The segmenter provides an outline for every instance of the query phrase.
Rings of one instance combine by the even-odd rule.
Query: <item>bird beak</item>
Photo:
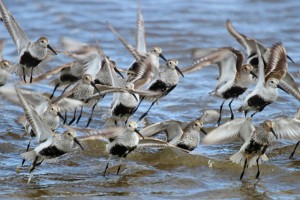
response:
[[[165,61],[167,61],[167,59],[161,54],[159,54],[159,57],[163,59]]]
[[[79,143],[78,139],[75,137],[74,140],[75,143],[79,145],[82,150],[84,150],[83,146]]]
[[[56,56],[57,54],[53,48],[52,48],[48,43],[47,48],[49,48]]]
[[[278,85],[277,86],[277,87],[288,94],[290,93],[286,91],[282,86]]]
[[[94,81],[91,81],[91,85],[95,88],[100,95],[103,95],[101,93],[96,86]]]
[[[117,73],[124,79],[124,77],[120,71],[115,67],[114,66],[114,71]]]
[[[144,136],[136,129],[133,131],[135,132],[141,136],[143,140],[144,138]]]
[[[276,139],[278,139],[278,137],[273,128],[270,128],[271,132],[272,132]]]
[[[179,66],[175,66],[175,69],[180,73],[182,77],[184,77],[183,73],[181,71],[178,67]]]
[[[258,77],[254,72],[250,71],[250,73],[253,77],[258,78]]]
[[[203,135],[207,135],[207,133],[204,128],[200,128],[200,130],[205,134]]]
[[[293,59],[289,56],[287,54],[287,58],[293,63],[294,63]]]
[[[60,112],[57,112],[57,114],[64,122],[65,120],[65,119]]]

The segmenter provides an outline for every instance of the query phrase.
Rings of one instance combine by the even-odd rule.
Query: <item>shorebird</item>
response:
[[[225,99],[220,107],[220,116],[217,124],[220,125],[223,106],[226,100],[231,99],[229,106],[231,113],[231,120],[235,118],[231,106],[232,102],[246,91],[252,81],[253,71],[252,73],[253,67],[249,64],[243,64],[244,57],[241,52],[231,47],[225,47],[214,50],[208,50],[207,54],[197,59],[192,66],[184,68],[182,71],[184,73],[189,73],[194,71],[199,70],[206,66],[213,64],[218,64],[219,74],[218,81],[213,92],[211,94]]]
[[[212,110],[206,110],[201,117],[188,123],[175,120],[164,121],[152,124],[144,128],[139,132],[145,137],[151,137],[158,134],[163,131],[167,136],[166,141],[170,144],[186,150],[191,151],[195,149],[198,145],[200,141],[200,132],[203,132],[206,136],[206,132],[203,128],[204,123],[215,122],[219,116],[219,112]]]
[[[22,89],[18,89],[19,91],[26,100],[32,109],[38,114],[45,124],[47,124],[52,131],[56,130],[59,125],[60,118],[65,120],[61,114],[61,110],[67,111],[68,110],[75,110],[73,109],[82,106],[82,102],[71,99],[66,98],[60,99],[54,99],[50,100],[49,97],[43,95],[32,91]],[[23,136],[27,135],[31,136],[30,137],[26,150],[27,152],[30,146],[32,139],[36,137],[38,143],[41,143],[48,139],[49,135],[41,136],[37,135],[33,130],[30,124],[25,118],[25,122],[21,116],[18,121],[23,124],[25,128],[25,132]],[[20,102],[14,87],[5,86],[0,88],[0,95],[17,105],[22,105]],[[25,160],[23,160],[21,165],[24,165]]]
[[[140,52],[125,41],[119,33],[113,28],[111,24],[108,24],[108,25],[110,29],[119,39],[131,54],[132,54],[136,61],[132,64],[128,71],[126,80],[129,82],[133,82],[135,84],[135,88],[138,89],[142,87],[151,81],[158,75],[159,71],[159,57],[167,61],[163,55],[162,54],[162,49],[159,47],[152,47],[148,53],[142,53]]]
[[[235,39],[247,52],[247,63],[251,64],[254,68],[254,73],[257,73],[258,69],[258,57],[256,49],[256,44],[262,55],[262,59],[265,64],[269,62],[270,55],[271,49],[266,47],[262,44],[256,40],[249,37],[235,30],[230,20],[227,20],[226,26],[228,31]],[[300,92],[297,84],[292,75],[288,72],[286,72],[286,76],[281,79],[279,83],[279,84],[283,89],[284,91],[293,96],[297,99],[300,100]],[[287,54],[287,58],[293,62],[294,64],[294,62]]]
[[[20,26],[9,11],[7,9],[2,0],[0,2],[0,12],[2,16],[3,21],[7,30],[12,38],[17,48],[19,56],[19,61],[16,65],[16,69],[18,74],[23,77],[24,82],[26,82],[26,76],[30,76],[30,84],[32,81],[32,77],[35,72],[34,71],[43,60],[47,57],[49,48],[55,55],[57,54],[54,50],[49,44],[49,40],[45,37],[40,37],[36,42],[31,42],[26,33],[22,30]],[[38,71],[38,69],[35,70]]]
[[[135,93],[125,92],[121,93],[114,93],[114,97],[112,103],[111,102],[110,113],[111,117],[108,119],[106,125],[109,125],[111,120],[115,121],[114,122],[117,126],[119,119],[125,119],[125,123],[126,125],[128,118],[132,115],[134,110],[138,104],[139,99],[139,95]],[[134,84],[130,82],[129,82],[125,84],[125,89],[134,89]]]
[[[93,76],[94,80],[97,73],[98,74],[101,68],[101,62],[102,58],[96,46],[94,46],[79,42],[69,38],[64,37],[60,40],[65,50],[64,54],[76,60],[75,61],[59,66],[55,72],[61,72],[59,77],[51,81],[51,84],[55,85],[51,98],[52,98],[57,88],[61,86],[65,86],[64,92],[68,87],[77,82],[81,79],[84,74],[89,74]],[[48,72],[53,74],[53,70]]]
[[[183,74],[178,67],[178,61],[174,59],[171,59],[166,62],[166,67],[160,70],[160,71],[157,77],[150,86],[148,90],[150,91],[154,91],[161,92],[161,95],[149,97],[142,97],[136,109],[137,110],[139,106],[144,99],[151,101],[152,101],[151,105],[148,109],[140,118],[140,120],[144,118],[148,113],[154,104],[162,98],[169,94],[177,85],[179,81],[179,73],[183,78],[184,76]]]
[[[46,159],[53,159],[72,151],[73,149],[73,142],[77,143],[83,151],[82,146],[76,138],[76,133],[71,130],[69,130],[61,134],[54,133],[50,128],[41,118],[37,113],[27,102],[20,91],[16,89],[17,94],[25,113],[25,115],[33,130],[36,134],[40,141],[45,138],[45,141],[43,142],[33,150],[23,153],[22,156],[25,160],[32,161],[32,164],[30,168],[30,176],[27,183],[29,183],[32,177],[32,171]]]
[[[124,126],[111,127],[109,128],[100,130],[86,129],[74,128],[78,130],[89,133],[89,135],[81,137],[80,139],[82,140],[97,139],[101,139],[109,143],[106,146],[106,150],[109,154],[109,157],[103,175],[104,177],[106,174],[106,172],[109,165],[109,161],[114,157],[120,158],[119,159],[119,166],[117,171],[117,175],[119,172],[124,159],[126,158],[128,154],[135,150],[139,143],[139,135],[143,138],[144,138],[137,129],[137,125],[135,121],[130,121]]]
[[[70,91],[68,91],[61,96],[63,97],[67,97],[82,101],[82,102],[87,103],[94,94],[96,89],[96,91],[98,91],[93,80],[94,80],[93,76],[89,74],[84,74],[82,77]],[[82,104],[80,114],[77,119],[77,122],[75,123],[78,123],[82,115],[83,106]],[[76,115],[76,108],[75,110],[73,119],[69,122],[69,125],[73,123],[75,121]]]
[[[287,61],[286,52],[284,47],[281,43],[277,43],[273,45],[270,51],[270,55],[266,67],[264,67],[263,61],[259,50],[257,46],[256,47],[259,63],[259,72],[258,81],[256,86],[254,90],[249,94],[248,94],[244,100],[243,105],[239,108],[239,112],[245,111],[245,117],[249,111],[252,110],[256,111],[250,116],[252,117],[258,112],[260,112],[268,105],[274,102],[277,98],[278,94],[277,87],[282,88],[279,84],[280,80],[285,77],[287,69]]]
[[[256,178],[258,179],[260,174],[260,170],[259,165],[261,161],[267,161],[268,159],[265,153],[270,144],[274,141],[274,136],[277,140],[278,136],[274,131],[272,122],[270,120],[266,120],[257,127],[252,124],[251,118],[244,118],[240,119],[236,119],[228,122],[220,126],[209,133],[203,140],[203,144],[213,144],[222,143],[226,142],[231,141],[236,138],[241,138],[244,142],[242,146],[238,152],[230,157],[230,160],[234,163],[240,164],[243,166],[243,170],[240,176],[241,181],[243,177],[245,172],[246,167],[249,168],[256,164],[257,166],[257,171]]]

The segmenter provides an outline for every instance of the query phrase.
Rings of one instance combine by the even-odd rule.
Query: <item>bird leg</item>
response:
[[[70,87],[72,85],[70,84],[67,86],[66,86],[61,94],[61,96],[65,93],[66,89]]]
[[[148,113],[152,107],[157,101],[158,99],[153,102],[152,103],[148,110],[139,118],[139,121],[141,121]]]
[[[259,156],[256,161],[257,165],[257,169],[258,169],[256,177],[257,180],[260,174],[259,164],[259,160],[260,156]]]
[[[244,164],[243,170],[240,176],[240,179],[241,181],[244,175],[245,169],[247,165],[247,159],[246,157]]]
[[[219,118],[217,122],[217,126],[221,125],[220,124],[222,112],[223,104],[224,104],[226,100],[224,100],[220,107],[219,114],[220,112]]]
[[[27,146],[26,152],[28,152],[32,138],[31,136],[29,142]],[[23,159],[21,165],[22,167],[24,165],[25,161],[25,159]]]
[[[55,86],[53,91],[50,97],[50,99],[52,99],[54,95],[55,91],[56,91],[60,84],[61,83],[57,83]]]
[[[105,177],[107,169],[108,169],[110,158],[111,160],[111,156],[109,156],[106,167],[105,168],[103,175],[103,177]]]
[[[254,112],[251,116],[251,119],[256,113],[258,112]]]
[[[34,67],[31,68],[30,83],[32,83],[32,80],[33,76],[32,78],[33,74],[33,71]]]
[[[38,156],[36,156],[33,162],[31,167],[30,168],[30,176],[28,180],[27,184],[29,184],[31,180],[33,175],[32,172],[35,168],[37,160],[38,160]]]
[[[229,106],[231,114],[231,120],[235,119],[234,118],[234,115],[232,110],[231,105],[234,99],[232,99],[229,104]]]
[[[83,109],[83,106],[81,106],[81,110],[77,120],[76,123],[77,124],[78,124],[81,118]]]
[[[23,79],[26,84],[26,80],[25,69],[26,68],[22,67],[23,71],[22,69],[23,73]]]
[[[289,157],[290,160],[293,156],[300,142],[300,141],[298,141],[293,151]]]
[[[75,121],[76,117],[77,108],[75,108],[74,115],[72,119],[69,123],[68,125],[70,125]]]
[[[67,120],[67,110],[65,110],[65,115],[64,119],[63,124],[65,124]]]
[[[96,102],[92,108],[92,111],[90,116],[88,120],[88,124],[87,122],[86,127],[87,128],[92,120],[93,113],[96,106],[98,102],[97,103]]]
[[[132,115],[135,113],[144,99],[144,98],[143,96],[140,100],[140,101],[137,106],[136,106],[132,112]]]
[[[121,159],[120,157],[119,166],[116,174],[118,175],[121,168],[121,166],[123,162],[124,158],[122,157]]]

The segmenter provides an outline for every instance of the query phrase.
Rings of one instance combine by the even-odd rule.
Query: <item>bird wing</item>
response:
[[[0,2],[0,10],[2,17],[4,23],[6,28],[8,31],[14,42],[17,47],[18,53],[21,54],[21,51],[25,49],[28,45],[30,42],[29,38],[28,37],[24,31],[21,28],[17,22],[11,14],[7,9],[2,0]]]
[[[110,139],[114,139],[118,136],[122,134],[126,128],[127,127],[123,127],[119,126],[117,127],[112,127],[104,129],[97,130],[93,129],[76,127],[71,127],[71,129],[73,129],[79,132],[83,132],[87,135],[78,137],[79,139],[86,140],[102,139],[103,138]]]
[[[273,120],[272,120],[274,124],[273,127],[274,132],[277,134],[278,138],[282,139],[286,139],[291,140],[300,141],[300,131],[299,133],[300,127],[300,120],[292,118],[277,118]]]
[[[217,111],[213,110],[205,110],[202,115],[199,119],[204,123],[209,123],[216,122],[218,119],[220,115],[221,114]]]
[[[138,148],[162,148],[169,147],[173,148],[178,149],[187,153],[191,152],[188,150],[183,149],[173,145],[165,141],[155,138],[143,138],[145,139],[140,139],[139,141]]]
[[[197,59],[201,57],[205,56],[213,52],[214,51],[218,50],[218,48],[194,48],[196,49],[192,49],[192,58],[196,60]]]
[[[49,98],[39,93],[28,90],[22,89],[18,89],[22,94],[31,106],[35,107],[43,103],[43,102],[47,102],[49,99]],[[4,87],[0,87],[0,95],[2,96],[11,102],[18,105],[20,104],[19,99],[16,92],[15,88],[11,86],[2,86]]]
[[[218,84],[216,85],[220,85],[230,80],[234,79],[237,71],[236,68],[237,58],[236,54],[232,52],[233,48],[229,47],[225,47],[216,50],[204,56],[197,59],[192,66],[188,67],[185,68],[181,70],[184,73],[189,73],[194,71],[199,70],[206,66],[213,64],[217,64],[219,68],[219,73]]]
[[[286,91],[297,99],[300,100],[300,92],[297,84],[291,74],[287,72],[285,77],[281,79],[279,85]]]
[[[232,120],[225,123],[216,128],[207,134],[202,141],[202,143],[207,144],[217,144],[230,142],[239,137],[243,139],[245,141],[246,138],[252,134],[250,133],[244,133],[239,130],[241,130],[246,131],[248,128],[248,131],[253,129],[246,126],[253,126],[252,123],[248,123],[252,121],[250,118],[238,118],[233,120]]]
[[[0,39],[0,61],[4,60],[3,59],[3,50],[5,46],[5,42],[6,43],[4,39]]]
[[[53,133],[49,126],[43,121],[35,110],[27,102],[25,98],[22,94],[20,90],[16,88],[16,91],[19,98],[21,104],[24,110],[27,121],[28,121],[37,137],[38,142],[42,142],[46,140],[51,137],[52,137]]]
[[[262,45],[262,44],[255,40],[246,36],[247,35],[242,34],[238,32],[234,29],[230,20],[227,20],[226,26],[229,33],[235,38],[238,43],[246,49],[248,58],[253,56],[257,54],[256,46],[257,44],[258,48],[262,54],[268,49]]]
[[[68,98],[64,98],[60,99],[60,97],[58,101],[57,100],[56,102],[57,98],[53,98],[51,101],[51,104],[56,104],[60,107],[61,111],[74,111],[75,109],[80,107],[84,105],[84,102],[79,100]]]
[[[145,31],[144,22],[142,14],[141,8],[139,5],[137,12],[136,30],[135,34],[136,46],[137,51],[142,54],[146,54],[146,46]]]
[[[133,47],[128,43],[127,42],[113,27],[112,25],[108,23],[108,26],[110,30],[114,33],[123,44],[126,48],[132,55],[137,61],[140,60],[142,55]]]
[[[265,76],[264,63],[262,59],[261,53],[260,50],[259,50],[257,45],[256,44],[256,49],[258,57],[258,80],[256,85],[254,89],[250,95],[253,93],[257,92],[258,91],[262,88],[264,87],[265,80]]]
[[[267,65],[265,69],[265,81],[266,81],[270,78],[275,78],[279,80],[280,80],[284,77],[285,77],[287,70],[287,56],[286,51],[282,43],[277,43],[272,46],[270,56]]]
[[[166,130],[167,129],[171,127],[176,127],[180,129],[181,129],[180,124],[181,123],[180,121],[172,120],[167,120],[169,121],[164,121],[152,124],[147,126],[140,131],[141,135],[143,135],[145,137],[150,137],[155,135],[161,132],[165,132]],[[182,133],[182,130],[181,131]]]

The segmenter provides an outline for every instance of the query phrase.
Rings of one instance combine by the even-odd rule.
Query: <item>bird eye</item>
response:
[[[69,131],[68,135],[71,136],[71,133]]]

